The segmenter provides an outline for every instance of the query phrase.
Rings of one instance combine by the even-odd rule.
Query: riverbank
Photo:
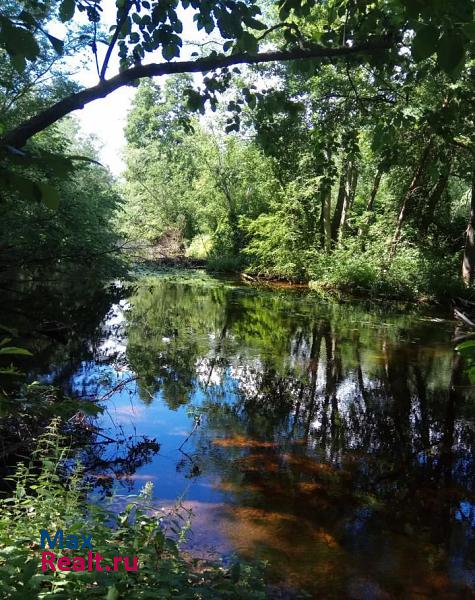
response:
[[[232,277],[246,284],[268,286],[278,289],[307,289],[339,299],[350,298],[380,302],[391,302],[432,306],[448,308],[459,298],[473,300],[475,296],[473,291],[464,287],[460,281],[460,285],[454,285],[447,289],[436,286],[432,292],[425,285],[422,290],[406,285],[395,285],[383,277],[378,283],[375,279],[369,287],[353,281],[324,278],[320,280],[299,280],[277,275],[267,275],[251,271],[221,269],[215,261],[211,261],[189,257],[182,255],[140,260],[137,264],[140,272],[147,271],[154,272],[197,269],[205,271],[212,275]]]

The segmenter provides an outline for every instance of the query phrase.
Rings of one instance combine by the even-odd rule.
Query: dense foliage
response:
[[[140,85],[127,126],[126,206],[120,222],[123,232],[155,243],[171,228],[179,228],[184,239],[203,256],[202,246],[212,266],[229,269],[245,268],[255,275],[301,281],[315,280],[316,284],[373,294],[435,298],[461,293],[462,283],[460,264],[464,245],[463,235],[472,194],[472,88],[469,71],[454,84],[444,73],[425,79],[415,78],[410,63],[406,74],[389,74],[379,82],[376,71],[354,64],[324,66],[311,73],[302,65],[250,71],[241,76],[250,89],[267,82],[273,86],[261,92],[255,107],[245,106],[239,86],[228,92],[228,108],[240,112],[240,132],[223,135],[227,115],[219,110],[214,118],[197,119],[187,112],[182,90],[188,79],[169,79],[162,90],[154,82]],[[470,281],[470,268],[463,275]]]
[[[349,2],[345,0],[255,2],[157,2],[124,0],[116,3],[115,21],[107,32],[108,13],[100,1],[68,0],[47,3],[10,1],[2,8],[0,38],[5,69],[11,71],[4,84],[9,96],[16,78],[26,82],[28,93],[9,99],[15,118],[3,119],[3,180],[10,192],[38,198],[51,208],[57,205],[62,182],[49,181],[51,171],[62,180],[76,162],[65,147],[56,147],[46,130],[74,110],[136,80],[156,75],[181,74],[161,86],[148,82],[140,88],[127,129],[128,150],[127,207],[118,224],[127,237],[156,241],[173,228],[216,264],[263,275],[386,294],[435,297],[459,292],[459,263],[463,252],[463,282],[470,286],[474,274],[475,250],[473,183],[473,0],[458,0],[446,7],[437,2]],[[101,83],[80,92],[62,76],[52,85],[38,87],[36,76],[50,56],[51,65],[69,55],[76,60],[91,53]],[[192,31],[184,31],[185,10],[204,40],[191,61],[177,61]],[[50,34],[50,23],[69,24],[73,37],[62,41]],[[118,52],[121,73],[107,80],[114,52]],[[146,64],[147,56],[159,50],[164,62]],[[210,108],[217,117],[196,119],[194,110],[205,114]],[[199,82],[184,73],[204,72]],[[242,70],[231,66],[242,63],[258,65]],[[463,235],[469,211],[472,215],[464,242]]]
[[[119,197],[112,185],[112,178],[106,169],[97,162],[97,153],[93,140],[84,138],[73,120],[67,119],[38,136],[27,152],[11,152],[0,160],[0,174],[2,185],[0,196],[2,215],[0,226],[0,276],[10,284],[18,279],[40,282],[45,275],[50,279],[59,274],[64,277],[72,265],[88,266],[88,280],[113,273],[115,259],[110,259],[110,253],[116,248],[117,237],[110,224],[119,203]],[[0,126],[2,130],[14,127],[26,117],[32,116],[59,98],[78,89],[69,75],[64,63],[53,48],[41,43],[39,56],[18,72],[8,61],[5,51],[0,50]],[[66,59],[84,46],[81,35],[71,34],[63,48]]]

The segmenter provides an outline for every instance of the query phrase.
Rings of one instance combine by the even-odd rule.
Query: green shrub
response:
[[[220,273],[239,273],[244,267],[244,262],[241,256],[232,255],[228,255],[218,256],[213,254],[209,258],[207,262],[207,269],[210,271]]]
[[[210,234],[197,234],[191,241],[187,248],[186,252],[186,256],[191,258],[202,259],[206,259],[209,255],[212,249],[212,240]]]
[[[20,464],[13,478],[14,488],[11,496],[0,501],[0,598],[5,599],[24,599],[87,600],[101,597],[108,600],[168,598],[217,600],[221,598],[254,599],[265,598],[261,575],[257,568],[235,564],[228,570],[214,564],[199,565],[196,561],[186,559],[180,547],[189,526],[190,513],[179,507],[167,515],[156,511],[151,502],[151,484],[147,484],[139,496],[131,497],[126,507],[118,513],[88,501],[80,464],[71,464],[71,459],[59,433],[59,419],[55,419],[41,438],[30,465]],[[48,531],[51,537],[61,528],[66,535],[85,533],[92,536],[93,552],[98,553],[111,565],[113,556],[138,557],[138,570],[130,571],[120,568],[108,571],[41,571],[40,529]],[[86,550],[65,550],[60,553],[64,556],[87,556]]]
[[[432,250],[424,250],[408,245],[401,244],[394,258],[389,261],[389,244],[382,242],[369,244],[363,252],[359,240],[352,240],[335,249],[330,255],[320,254],[309,268],[311,276],[311,287],[324,287],[377,296],[391,297],[411,300],[422,299],[435,301],[466,294],[458,277],[457,258],[440,256]]]
[[[247,233],[250,237],[250,241],[244,251],[249,261],[248,271],[262,276],[295,281],[301,281],[308,280],[308,267],[315,259],[317,252],[309,247],[302,238],[301,233],[298,229],[296,220],[292,214],[281,213],[262,214],[255,220],[245,224]]]

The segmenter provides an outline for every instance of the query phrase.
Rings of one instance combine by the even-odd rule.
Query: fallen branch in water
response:
[[[457,309],[454,309],[454,314],[455,318],[461,321],[469,327],[473,329],[475,329],[475,323],[469,319],[466,315]]]

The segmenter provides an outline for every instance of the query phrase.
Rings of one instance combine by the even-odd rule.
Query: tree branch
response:
[[[118,20],[116,24],[116,28],[108,46],[102,67],[99,74],[100,79],[104,81],[106,74],[107,70],[112,53],[113,50],[120,34],[121,30],[125,23],[132,7],[133,3],[129,1],[124,8],[122,16]]]
[[[295,31],[298,37],[302,38],[302,35],[298,27],[295,23],[281,22],[271,27],[265,31],[263,33],[260,37],[256,38],[261,41],[270,34],[277,30],[284,28]]]
[[[139,65],[124,71],[110,79],[101,81],[95,86],[83,90],[67,97],[35,116],[26,121],[0,138],[0,145],[21,148],[32,137],[72,112],[98,99],[106,97],[114,91],[139,79],[181,73],[205,72],[240,64],[253,64],[308,59],[321,59],[361,54],[371,54],[383,51],[393,47],[394,41],[389,37],[357,46],[348,46],[332,48],[317,46],[310,49],[296,49],[288,51],[277,50],[253,55],[242,53],[225,56],[221,55],[202,58],[192,61],[182,61]]]

